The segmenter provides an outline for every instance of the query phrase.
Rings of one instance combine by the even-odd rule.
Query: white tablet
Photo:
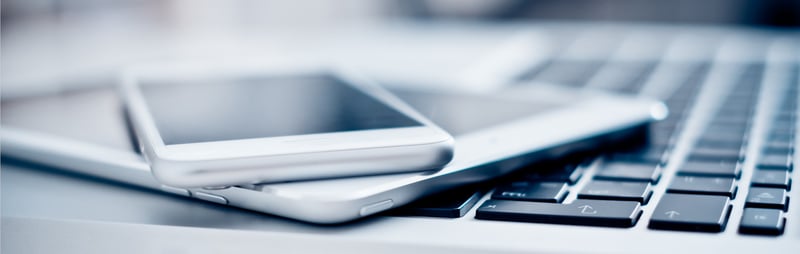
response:
[[[111,87],[93,88],[20,98],[2,100],[2,140],[3,154],[82,174],[165,191],[171,193],[314,223],[340,223],[360,218],[406,204],[420,197],[460,185],[482,181],[503,175],[534,161],[558,157],[574,151],[590,149],[632,132],[636,128],[666,116],[666,108],[658,101],[544,86],[536,86],[522,89],[499,91],[489,94],[412,90],[393,90],[395,94],[455,137],[455,153],[452,163],[436,173],[413,173],[295,182],[274,183],[222,188],[197,188],[187,189],[164,186],[154,179],[147,164],[135,150],[125,120],[119,99]]]

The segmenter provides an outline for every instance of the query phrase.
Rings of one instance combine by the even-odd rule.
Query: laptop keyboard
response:
[[[780,97],[780,106],[768,117],[765,135],[752,134],[759,106],[770,103],[759,101],[767,69],[763,61],[743,62],[734,74],[738,76],[723,90],[711,91],[716,95],[717,105],[703,120],[701,126],[689,124],[688,120],[698,107],[709,107],[710,103],[699,97],[708,81],[714,63],[709,61],[684,62],[683,75],[670,95],[662,98],[670,109],[670,117],[648,127],[646,141],[597,154],[531,165],[499,180],[449,191],[416,202],[397,210],[395,214],[454,218],[464,216],[487,190],[490,194],[475,210],[475,219],[611,227],[632,227],[644,223],[648,229],[706,232],[737,230],[740,234],[780,235],[784,230],[792,180],[798,94],[798,63],[791,63],[790,76],[782,80]],[[580,87],[591,84],[590,80],[601,73],[615,77],[614,86],[601,88],[621,93],[639,94],[660,63],[653,61],[586,61],[551,59],[519,77],[528,85],[544,82]],[[690,143],[682,154],[672,154],[681,143]],[[747,157],[751,145],[758,145],[756,156]],[[692,138],[685,138],[686,128],[696,128]],[[737,229],[727,228],[728,221],[739,221]],[[646,210],[652,214],[646,220],[641,217]],[[751,160],[755,160],[752,167],[744,167]]]

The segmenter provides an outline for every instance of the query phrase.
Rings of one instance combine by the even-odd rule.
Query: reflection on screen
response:
[[[157,127],[166,145],[308,134],[417,126],[421,124],[416,121],[334,77],[322,75],[318,76],[303,76],[193,81],[183,81],[170,83],[142,85],[142,92]]]
[[[392,90],[392,92],[455,137],[482,129],[527,117],[553,108],[557,105],[538,102],[534,101],[505,99],[500,97],[465,94],[435,93],[405,90]]]

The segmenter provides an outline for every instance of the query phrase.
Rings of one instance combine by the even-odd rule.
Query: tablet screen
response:
[[[3,124],[62,136],[101,145],[123,149],[133,148],[120,101],[113,88],[101,88],[37,97],[3,101],[1,115]],[[393,93],[444,129],[456,137],[482,129],[505,123],[567,105],[552,101],[546,102],[539,100],[512,100],[497,96],[491,96],[390,89]]]
[[[528,117],[560,106],[556,103],[531,100],[512,99],[489,95],[459,93],[431,92],[391,89],[392,92],[449,133],[455,137],[496,125]]]

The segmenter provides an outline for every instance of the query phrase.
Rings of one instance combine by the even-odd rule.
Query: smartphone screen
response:
[[[141,87],[143,96],[165,145],[298,135],[421,126],[422,124],[332,75],[306,75],[301,76],[269,77],[256,77],[229,79],[173,81],[169,83],[159,83],[144,81]]]

